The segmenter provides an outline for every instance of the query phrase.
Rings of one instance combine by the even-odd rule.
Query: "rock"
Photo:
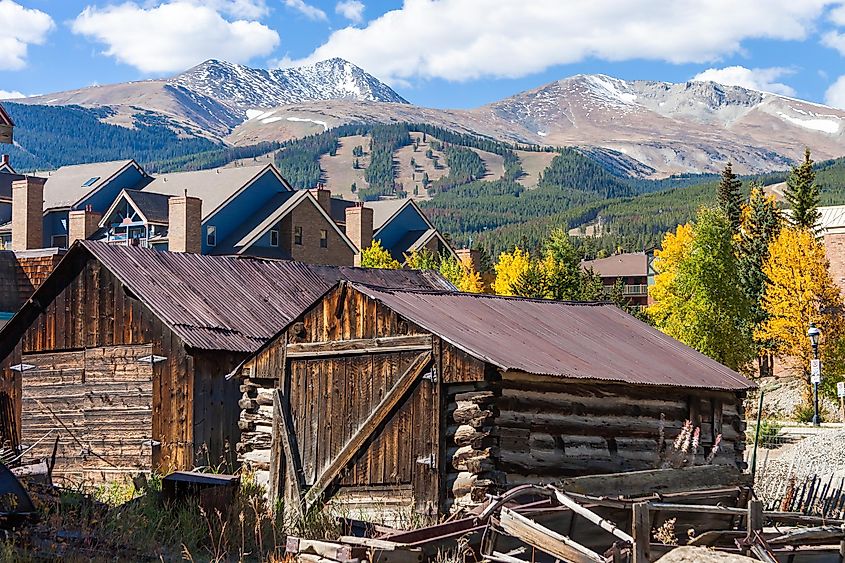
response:
[[[679,547],[669,552],[658,560],[661,563],[759,563],[758,560],[743,556],[721,552],[702,547]]]

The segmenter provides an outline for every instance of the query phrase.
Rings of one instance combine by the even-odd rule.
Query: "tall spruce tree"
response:
[[[815,181],[815,173],[813,169],[813,162],[810,157],[810,149],[806,147],[804,161],[792,169],[787,180],[787,186],[784,192],[784,196],[791,209],[790,221],[794,226],[807,229],[815,232],[817,223],[820,217],[818,209],[819,201],[819,189]]]
[[[738,233],[740,228],[742,212],[742,184],[737,175],[732,172],[732,163],[728,162],[723,170],[718,188],[717,196],[719,206],[725,213],[734,232]]]
[[[781,226],[781,214],[773,197],[765,195],[761,187],[753,183],[737,247],[739,283],[751,304],[751,330],[760,325],[768,318],[763,299],[768,278],[763,271],[763,267],[769,256],[769,244],[778,236]],[[769,340],[757,337],[754,342],[758,353],[759,376],[770,375],[772,367],[772,356],[768,352],[773,349],[773,343]]]

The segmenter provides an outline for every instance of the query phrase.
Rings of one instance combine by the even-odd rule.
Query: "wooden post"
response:
[[[751,499],[748,504],[747,513],[747,540],[751,541],[757,532],[762,532],[764,523],[763,508],[763,502],[756,499]]]
[[[638,502],[633,504],[632,527],[632,535],[634,540],[633,549],[633,558],[632,563],[650,563],[650,546],[651,536],[649,506],[648,502]]]

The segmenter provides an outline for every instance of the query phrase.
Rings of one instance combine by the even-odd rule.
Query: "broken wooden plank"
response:
[[[787,545],[836,540],[841,540],[845,539],[845,531],[842,527],[828,526],[821,526],[810,528],[798,528],[781,534],[768,540],[769,545]]]
[[[723,488],[731,486],[750,486],[750,475],[745,475],[733,466],[698,466],[681,469],[667,469],[649,470],[610,474],[594,475],[564,479],[557,487],[565,492],[574,492],[596,496],[633,497],[656,493],[679,492],[712,488]]]
[[[577,514],[603,529],[618,538],[631,544],[634,544],[634,538],[620,529],[612,522],[603,518],[594,512],[582,506],[563,493],[553,488],[554,495],[557,501]]]
[[[573,563],[605,563],[604,557],[569,538],[545,527],[529,519],[506,507],[502,507],[500,515],[500,525],[505,532],[519,539],[529,545],[559,559]]]

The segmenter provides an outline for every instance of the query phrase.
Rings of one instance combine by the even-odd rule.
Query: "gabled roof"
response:
[[[134,160],[124,160],[64,166],[48,174],[44,190],[44,210],[71,207],[100,189],[107,184],[115,177],[128,168],[133,166],[144,172]]]
[[[414,206],[427,223],[428,221],[426,216],[410,198],[401,199],[370,201],[364,203],[365,206],[373,209],[373,224],[374,234],[376,233],[387,224],[395,217],[406,207],[410,205]]]
[[[284,198],[285,194],[280,194],[277,207],[234,244],[237,254],[245,252],[261,237],[265,234],[283,218],[300,205],[313,205],[325,219],[327,223],[341,238],[354,253],[358,252],[357,248],[326,212],[309,190],[299,190]]]
[[[596,260],[584,261],[581,264],[584,269],[592,269],[594,273],[602,277],[648,276],[648,256],[643,252],[638,253],[627,253],[619,254]]]
[[[381,286],[450,289],[452,285],[435,273],[404,270],[390,270],[312,265],[291,261],[164,252],[140,247],[116,246],[94,241],[77,241],[36,293],[0,333],[0,348],[17,338],[39,311],[37,304],[50,298],[50,292],[67,283],[70,270],[81,255],[88,255],[101,262],[144,305],[189,346],[200,349],[253,353],[340,280],[368,283]]]
[[[608,382],[739,391],[754,388],[755,384],[725,366],[638,320],[612,304],[563,302],[440,291],[386,289],[353,283],[354,288],[369,297],[382,303],[400,315],[473,356],[506,371]]]
[[[14,127],[15,125],[13,121],[9,115],[0,103],[0,125],[5,125]]]
[[[173,196],[183,196],[187,190],[188,196],[201,198],[203,202],[202,209],[202,217],[204,221],[255,180],[268,171],[277,177],[288,190],[292,189],[271,163],[260,166],[248,166],[162,174],[158,176],[149,184],[141,190],[145,192],[151,192]]]
[[[167,224],[169,220],[169,200],[172,196],[136,190],[132,190],[124,189],[115,199],[107,210],[103,215],[99,223],[99,227],[105,227],[122,200],[127,200],[132,207],[136,210],[147,223]]]

